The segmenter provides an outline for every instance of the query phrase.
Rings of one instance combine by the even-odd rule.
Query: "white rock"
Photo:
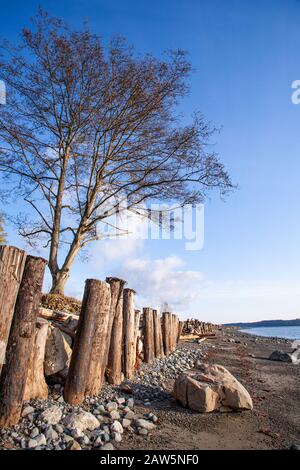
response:
[[[131,420],[124,418],[122,419],[122,423],[121,423],[123,427],[124,428],[128,428],[131,424]]]
[[[40,434],[34,438],[29,440],[28,444],[28,448],[31,449],[41,446],[45,446],[46,444],[46,438],[44,434]]]
[[[41,413],[40,418],[45,422],[50,425],[53,425],[58,424],[62,417],[62,409],[55,405],[50,407]]]
[[[23,409],[22,413],[22,417],[25,417],[30,414],[34,412],[36,410],[31,406],[27,406]]]
[[[120,442],[122,441],[122,437],[120,433],[116,432],[113,432],[112,435],[113,440],[116,442]]]
[[[112,425],[111,426],[111,431],[114,432],[121,433],[119,434],[123,433],[123,428],[120,422],[118,421],[114,421]]]
[[[72,351],[62,332],[56,327],[51,326],[48,330],[48,332],[45,350],[45,356],[44,365],[45,375],[47,376],[55,374],[61,371],[69,366]]]
[[[106,406],[107,411],[110,412],[114,410],[117,410],[118,408],[118,404],[115,402],[109,402]]]
[[[110,412],[109,415],[112,420],[118,420],[120,419],[120,415],[118,411],[114,410]]]
[[[156,425],[153,423],[144,419],[140,418],[141,419],[136,419],[135,422],[134,422],[137,427],[140,427],[148,430],[152,430],[156,428]]]
[[[74,429],[78,429],[82,431],[88,430],[92,431],[100,426],[100,423],[95,416],[94,417],[91,413],[84,411],[80,411],[82,412],[74,412],[70,414],[66,417],[64,421],[64,425],[70,430]]]
[[[114,450],[114,446],[110,443],[108,443],[104,444],[104,445],[100,447],[100,450]]]

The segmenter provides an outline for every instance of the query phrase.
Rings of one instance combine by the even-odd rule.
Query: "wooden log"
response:
[[[55,310],[50,309],[43,307],[39,307],[38,312],[38,316],[42,318],[44,318],[51,321],[62,322],[62,323],[70,319],[74,319],[78,320],[80,315],[76,314],[72,314]]]
[[[171,313],[167,312],[163,312],[162,317],[162,329],[163,337],[164,353],[166,357],[170,354],[171,350],[170,346],[171,346],[170,342],[170,338],[171,318]]]
[[[7,347],[6,358],[6,362],[3,368],[0,383],[0,393],[1,397],[0,408],[0,427],[10,426],[18,423],[21,413],[24,393],[28,374],[28,369],[34,345],[36,325],[36,319],[38,307],[40,300],[45,267],[46,263],[45,259],[28,256],[26,260],[21,282],[15,306]]]
[[[81,403],[87,394],[97,394],[100,390],[103,380],[104,369],[103,366],[103,356],[105,352],[104,346],[107,339],[106,334],[110,308],[110,287],[107,283],[93,279],[86,279],[85,288],[79,321],[76,335],[69,369],[64,391],[64,398],[68,403],[76,405]]]
[[[139,350],[138,347],[140,339],[140,323],[141,311],[136,309],[135,312],[135,341],[134,339],[135,347],[135,370],[138,370],[140,366]]]
[[[29,366],[23,400],[27,401],[31,399],[48,399],[48,388],[47,384],[45,380],[44,371],[44,367],[45,349],[49,325],[47,321],[42,319],[38,319],[36,325],[35,339]]]
[[[160,352],[160,357],[164,357],[165,356],[164,351],[163,336],[163,332],[162,319],[160,315],[159,316],[159,334]]]
[[[122,345],[123,335],[123,289],[126,282],[124,280],[117,278],[107,278],[107,282],[109,282],[111,289],[111,304],[110,321],[112,321],[112,325],[109,332],[110,334],[108,341],[108,350],[106,372],[108,382],[116,385],[121,383],[122,379],[122,357],[123,349]]]
[[[154,331],[153,312],[151,308],[143,308],[143,332],[144,354],[144,361],[148,363],[153,361],[155,357],[154,350]]]
[[[5,360],[5,353],[15,306],[25,264],[26,254],[24,251],[12,246],[0,246],[0,373]]]
[[[161,357],[163,352],[161,348],[162,344],[161,321],[159,312],[157,310],[153,310],[153,314],[154,332],[154,353],[156,358],[160,358]]]
[[[180,339],[180,335],[181,336],[184,324],[184,322],[183,321],[179,321],[178,324],[177,342],[178,343]]]
[[[135,372],[136,356],[136,339],[135,310],[134,306],[135,302],[135,291],[127,288],[123,292],[123,370],[125,378],[129,379],[133,378]]]

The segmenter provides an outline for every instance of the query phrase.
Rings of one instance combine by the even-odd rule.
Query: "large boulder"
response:
[[[269,360],[283,362],[297,364],[299,364],[299,359],[291,354],[277,350],[273,352],[272,352],[270,356],[269,355]]]
[[[51,326],[49,329],[46,344],[45,353],[44,370],[46,376],[51,376],[60,372],[68,368],[70,361],[72,351],[64,335],[59,328]]]
[[[225,368],[219,365],[214,365],[204,364],[197,362],[195,368],[187,372],[180,375],[176,380],[174,386],[174,396],[183,406],[202,413],[226,408],[234,410],[249,410],[253,409],[253,405],[252,400],[248,392],[238,380]]]
[[[83,431],[87,430],[92,431],[96,429],[100,426],[100,422],[98,420],[94,415],[89,412],[83,411],[79,412],[74,412],[68,415],[67,416],[64,421],[64,425],[70,430],[74,430],[76,429],[82,431]]]

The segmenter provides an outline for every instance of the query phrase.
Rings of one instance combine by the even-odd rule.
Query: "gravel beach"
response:
[[[151,365],[143,364],[133,381],[124,383],[119,387],[105,386],[99,397],[87,398],[82,406],[76,407],[64,403],[61,386],[52,387],[48,401],[34,400],[24,405],[22,420],[17,426],[0,431],[0,449],[34,449],[74,450],[87,449],[103,450],[122,449],[165,450],[216,449],[287,449],[300,444],[300,366],[267,360],[274,350],[291,352],[291,340],[257,337],[231,329],[223,329],[213,338],[200,343],[196,341],[180,343],[175,353],[167,358],[155,360]],[[254,410],[239,412],[217,412],[202,414],[181,407],[172,396],[174,381],[181,373],[191,368],[196,360],[225,366],[248,390],[253,400]]]

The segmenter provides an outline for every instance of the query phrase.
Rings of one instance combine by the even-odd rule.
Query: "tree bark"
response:
[[[2,365],[5,361],[5,353],[14,311],[16,301],[21,281],[26,259],[26,254],[24,251],[14,247],[6,246],[0,246],[0,375],[1,373]]]
[[[138,347],[140,336],[140,320],[141,314],[140,310],[135,309],[135,341],[134,339],[135,346],[135,370],[139,369],[140,365],[139,352]]]
[[[28,369],[34,344],[35,337],[36,321],[46,263],[44,259],[27,256],[16,303],[7,348],[7,360],[2,372],[0,384],[0,393],[1,397],[0,408],[0,427],[10,426],[15,424],[19,421],[21,414],[23,399],[28,373]]]
[[[93,279],[88,279],[85,284],[85,288],[81,311],[71,359],[70,366],[64,390],[64,397],[67,402],[74,405],[81,404],[87,394],[93,395],[98,394],[102,386],[104,370],[103,365],[103,357],[105,353],[104,345],[107,343],[107,325],[109,320],[110,306],[110,287],[107,283]]]
[[[144,308],[143,311],[143,326],[144,348],[144,361],[148,363],[153,361],[155,356],[154,355],[154,332],[153,313],[151,308]]]
[[[124,332],[123,339],[123,368],[124,374],[126,379],[132,379],[134,375],[135,371],[136,357],[136,324],[134,302],[135,304],[135,291],[131,289],[124,289],[123,296],[123,328]]]
[[[40,319],[42,320],[37,320],[36,326],[34,346],[32,351],[27,377],[23,400],[27,401],[31,399],[48,399],[48,387],[44,375],[44,367],[45,349],[49,325],[48,321]]]
[[[108,382],[116,385],[121,383],[122,379],[122,360],[123,348],[122,344],[123,340],[123,289],[126,281],[116,278],[107,278],[107,282],[109,282],[111,287],[111,318],[112,322],[109,347],[107,359],[107,366],[106,373]]]
[[[181,340],[180,339],[182,332],[184,324],[184,322],[183,321],[179,321],[178,324],[178,328],[177,343]]]

